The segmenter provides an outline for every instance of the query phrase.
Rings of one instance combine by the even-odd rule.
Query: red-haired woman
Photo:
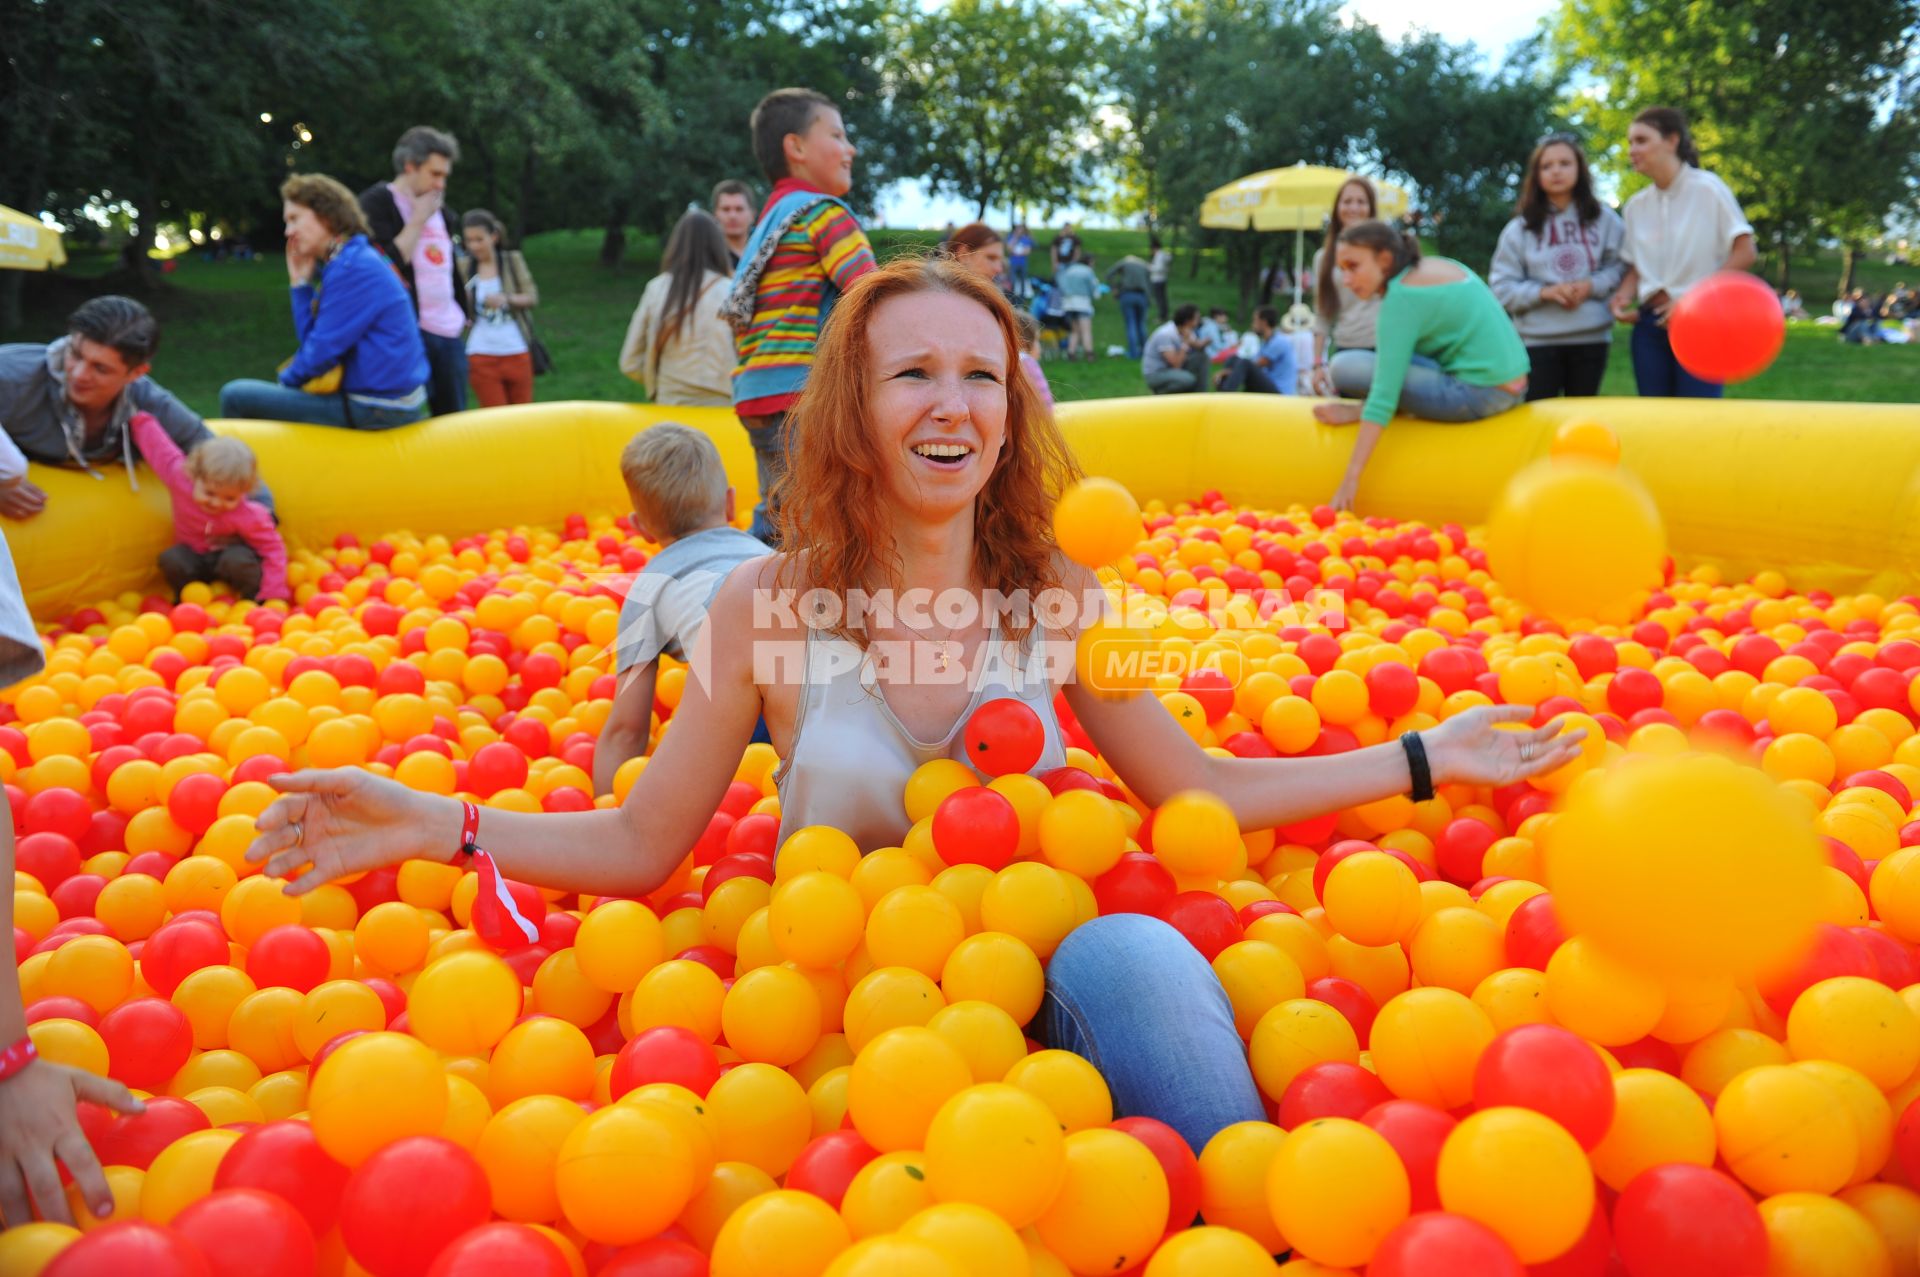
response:
[[[478,811],[476,837],[510,877],[568,891],[641,898],[670,881],[708,825],[762,714],[784,762],[776,773],[783,837],[811,824],[843,829],[865,850],[902,844],[911,826],[901,798],[909,777],[930,760],[965,758],[962,727],[986,699],[1014,696],[1029,705],[1045,729],[1039,769],[1061,766],[1065,756],[1053,702],[1056,669],[1075,715],[1123,782],[1150,805],[1195,788],[1221,796],[1247,830],[1269,828],[1435,784],[1503,785],[1564,763],[1577,751],[1578,733],[1495,729],[1528,718],[1526,706],[1470,709],[1423,733],[1329,757],[1226,759],[1205,754],[1149,694],[1102,697],[1072,677],[1076,609],[1105,602],[1094,575],[1062,561],[1050,533],[1054,501],[1077,468],[1053,422],[1018,369],[1014,314],[993,286],[950,262],[901,259],[850,287],[826,324],[798,410],[809,446],[796,452],[779,501],[783,551],[739,566],[718,594],[671,730],[620,808],[562,815]],[[1101,1065],[1120,1113],[1148,1114],[1175,1126],[1196,1150],[1224,1126],[1264,1115],[1228,1000],[1204,958],[1162,920],[1118,913],[1081,924],[1054,951],[1033,1033]],[[285,795],[261,815],[251,857],[301,895],[342,876],[416,857],[457,864],[467,829],[464,804],[343,768],[275,778]]]

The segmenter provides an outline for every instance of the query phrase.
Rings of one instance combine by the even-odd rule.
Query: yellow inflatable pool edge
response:
[[[1776,568],[1797,588],[1896,594],[1920,587],[1920,407],[1740,400],[1561,399],[1532,404],[1488,421],[1451,426],[1400,419],[1390,426],[1359,489],[1359,510],[1405,518],[1479,524],[1510,475],[1546,453],[1556,428],[1575,417],[1601,419],[1621,438],[1622,462],[1644,481],[1661,510],[1674,556],[1684,565],[1712,561],[1733,578]],[[477,411],[379,433],[256,421],[214,421],[214,430],[246,440],[257,454],[290,547],[319,549],[345,532],[367,538],[402,529],[457,537],[501,527],[558,525],[567,513],[617,513],[628,508],[617,457],[634,433],[669,420],[700,429],[716,442],[744,510],[757,496],[752,450],[736,418],[727,409],[563,401]],[[1321,503],[1334,491],[1346,464],[1354,432],[1316,423],[1308,400],[1245,395],[1198,395],[1062,403],[1058,420],[1084,470],[1123,482],[1138,498],[1177,501],[1216,489],[1232,504],[1273,508]],[[35,466],[30,475],[50,496],[43,515],[3,525],[32,612],[43,624],[105,597],[158,586],[155,557],[172,542],[165,488],[142,466],[132,478],[116,464],[94,474]]]

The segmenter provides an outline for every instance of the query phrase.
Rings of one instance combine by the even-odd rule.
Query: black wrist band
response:
[[[1417,731],[1407,731],[1399,738],[1407,758],[1412,780],[1412,798],[1417,802],[1429,801],[1435,797],[1430,768],[1423,741]]]

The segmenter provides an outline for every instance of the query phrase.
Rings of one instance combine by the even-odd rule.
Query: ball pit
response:
[[[152,1097],[140,1117],[81,1114],[118,1203],[114,1217],[0,1233],[0,1270],[25,1272],[622,1273],[1262,1273],[1409,1273],[1915,1272],[1920,1248],[1920,850],[1920,598],[1794,592],[1777,572],[1736,582],[1705,566],[1665,574],[1610,625],[1540,615],[1489,573],[1488,543],[1458,526],[1238,507],[1215,494],[1131,510],[1102,490],[1072,536],[1132,593],[1125,620],[1141,644],[1190,659],[1150,688],[1204,748],[1249,758],[1333,752],[1386,740],[1485,702],[1577,716],[1591,736],[1573,764],[1525,784],[1384,801],[1277,830],[1240,830],[1217,799],[1182,793],[1152,811],[1122,786],[1063,708],[1070,768],[1032,778],[1032,726],[1003,705],[966,728],[970,760],[922,768],[903,796],[916,825],[900,847],[862,851],[835,830],[799,830],[778,853],[772,750],[754,745],[695,854],[645,901],[515,891],[540,939],[498,951],[475,929],[473,876],[417,861],[290,899],[242,857],[277,770],[347,764],[512,811],[579,810],[623,797],[647,762],[623,766],[610,796],[592,794],[592,748],[613,694],[605,658],[620,594],[599,572],[635,568],[650,548],[621,523],[586,517],[459,538],[402,533],[295,555],[293,608],[248,607],[194,586],[180,604],[123,595],[58,620],[47,673],[0,696],[0,772],[19,834],[15,942],[33,1037],[45,1057],[119,1078]],[[1268,1113],[1192,1148],[1150,1118],[1122,1117],[1090,1063],[1026,1040],[1052,949],[1081,921],[1123,910],[1166,917],[1215,967]],[[1345,590],[1350,627],[1332,632],[1267,605],[1313,586]],[[1608,463],[1606,440],[1589,427],[1566,431],[1568,453]],[[670,732],[684,676],[665,670],[654,728]]]

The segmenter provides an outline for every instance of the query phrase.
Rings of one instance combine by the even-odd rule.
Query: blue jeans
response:
[[[429,376],[427,385],[430,414],[436,416],[462,411],[467,407],[468,365],[465,343],[462,337],[446,337],[421,330],[420,335],[429,362]]]
[[[1029,258],[1023,256],[1010,258],[1009,263],[1010,280],[1016,297],[1025,299],[1030,293],[1030,282],[1028,266]]]
[[[1398,405],[1399,413],[1431,421],[1453,423],[1476,421],[1506,412],[1523,402],[1523,394],[1499,387],[1470,384],[1446,372],[1436,360],[1415,354],[1404,379]],[[1376,364],[1375,351],[1355,349],[1338,352],[1329,363],[1329,371],[1338,396],[1363,399],[1370,393]]]
[[[260,379],[240,379],[225,384],[221,389],[219,414],[222,418],[274,420],[368,430],[382,430],[413,423],[426,415],[425,407],[398,409],[369,403],[357,397],[337,394],[314,394]]]
[[[1137,360],[1142,356],[1147,329],[1147,319],[1149,300],[1146,293],[1136,290],[1129,290],[1116,294],[1121,309],[1125,328],[1125,340],[1129,358]]]
[[[1138,914],[1113,914],[1082,924],[1061,943],[1048,964],[1046,993],[1031,1030],[1044,1044],[1083,1056],[1101,1072],[1113,1096],[1115,1116],[1148,1116],[1172,1126],[1198,1155],[1217,1132],[1235,1123],[1267,1119],[1228,998],[1209,964],[1179,932],[1161,920]]]
[[[1668,329],[1660,325],[1651,309],[1643,309],[1632,331],[1630,348],[1638,394],[1643,397],[1718,398],[1724,395],[1724,386],[1695,376],[1682,367],[1672,351]]]
[[[772,500],[775,486],[785,476],[787,465],[788,428],[792,417],[784,413],[777,416],[752,418],[755,424],[745,426],[755,455],[759,497],[754,508],[750,534],[772,547],[778,548],[778,536],[774,521],[777,516],[778,504]]]

